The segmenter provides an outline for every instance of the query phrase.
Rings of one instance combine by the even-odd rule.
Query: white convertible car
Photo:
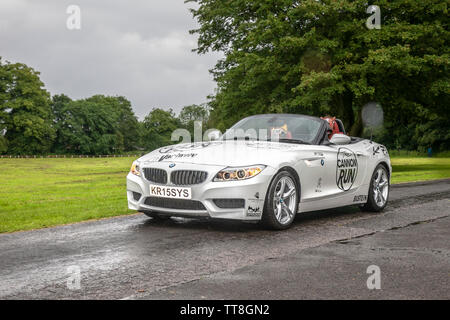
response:
[[[127,177],[127,195],[129,208],[140,211],[156,219],[163,219],[171,216],[192,217],[204,217],[260,222],[271,229],[286,229],[291,225],[296,215],[306,212],[357,204],[364,210],[381,212],[387,204],[392,170],[388,153],[384,146],[369,140],[347,136],[341,121],[334,118],[321,118],[290,114],[267,114],[247,117],[237,123],[224,134],[213,141],[172,145],[155,150],[143,156],[134,162]]]

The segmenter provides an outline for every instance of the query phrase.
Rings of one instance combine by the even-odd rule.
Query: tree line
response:
[[[318,116],[329,114],[342,119],[350,134],[355,136],[370,135],[364,129],[361,117],[362,107],[370,102],[380,103],[384,111],[384,127],[376,133],[375,138],[390,148],[414,150],[423,150],[431,146],[436,150],[448,150],[450,146],[449,98],[450,94],[449,68],[450,62],[450,37],[448,13],[449,1],[435,0],[373,0],[304,0],[300,1],[284,0],[229,1],[215,0],[186,0],[197,4],[191,11],[200,28],[190,31],[199,36],[197,52],[201,54],[211,51],[224,52],[224,58],[219,60],[212,72],[219,87],[211,102],[211,120],[221,131],[246,115],[260,113],[298,113]],[[369,4],[380,7],[381,24],[379,29],[367,29],[366,24],[369,17],[367,10]]]
[[[295,113],[321,116],[328,114],[342,119],[348,132],[355,136],[369,136],[373,133],[365,130],[361,115],[363,106],[370,102],[376,102],[382,106],[384,113],[384,126],[375,132],[374,139],[390,148],[423,151],[430,147],[437,151],[450,149],[450,122],[447,118],[450,102],[450,56],[448,20],[448,1],[436,0],[416,0],[372,1],[381,8],[381,29],[367,29],[367,0],[306,0],[302,1],[282,0],[232,0],[186,0],[197,4],[191,11],[200,28],[191,31],[199,36],[196,50],[200,55],[209,51],[220,51],[225,55],[212,70],[218,88],[207,104],[188,106],[178,115],[168,108],[154,108],[142,121],[138,121],[126,97],[110,97],[98,95],[85,99],[73,100],[63,94],[50,97],[39,78],[39,73],[23,64],[0,62],[0,153],[17,154],[62,153],[85,154],[108,154],[139,150],[147,151],[172,142],[169,137],[175,128],[186,128],[193,132],[193,119],[202,119],[205,128],[216,128],[223,131],[244,116],[265,113]]]
[[[17,155],[66,154],[98,155],[117,154],[134,151],[145,151],[152,150],[161,146],[174,143],[171,139],[172,132],[179,127],[189,130],[193,136],[194,120],[200,120],[207,127],[209,113],[206,105],[191,105],[184,107],[177,116],[171,108],[153,108],[143,121],[138,121],[131,104],[125,97],[97,95],[84,99],[74,100],[63,94],[51,96],[45,89],[38,72],[22,63],[11,63],[2,61],[0,57],[0,154]]]

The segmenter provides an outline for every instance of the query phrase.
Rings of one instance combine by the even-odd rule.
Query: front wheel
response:
[[[389,175],[387,169],[383,165],[379,164],[375,169],[370,182],[369,192],[368,196],[368,200],[366,204],[360,208],[364,211],[379,212],[383,210],[387,204],[389,195],[390,188],[389,181]]]
[[[292,174],[287,171],[280,171],[273,179],[270,185],[267,193],[261,223],[270,229],[281,230],[289,228],[295,217],[298,206],[298,189],[296,181]]]

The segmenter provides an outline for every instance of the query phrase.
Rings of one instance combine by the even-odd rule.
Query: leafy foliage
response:
[[[143,145],[146,150],[152,150],[165,145],[169,145],[174,143],[174,141],[171,141],[171,135],[174,130],[181,127],[181,122],[175,115],[172,109],[168,109],[168,111],[158,108],[154,108],[145,118],[142,125],[143,131]]]
[[[285,112],[317,115],[332,114],[341,118],[352,135],[362,134],[361,109],[367,102],[375,101],[383,105],[387,131],[394,135],[392,145],[405,146],[401,140],[407,129],[412,139],[404,142],[411,148],[432,146],[444,148],[448,147],[448,135],[437,136],[449,132],[450,124],[446,120],[442,128],[436,130],[437,119],[448,112],[450,86],[449,81],[449,61],[448,1],[436,0],[380,0],[369,3],[381,7],[382,26],[380,30],[366,28],[365,23],[369,16],[366,12],[367,0],[305,0],[301,1],[281,0],[229,0],[187,0],[198,4],[197,8],[191,10],[201,27],[191,32],[199,35],[197,52],[223,51],[226,57],[218,62],[213,72],[218,85],[218,92],[211,101],[212,111],[211,117],[218,128],[223,129],[245,116],[258,113]]]
[[[51,125],[50,96],[48,92],[42,87],[44,86],[39,77],[39,73],[23,64],[4,62],[0,59],[0,132],[4,132],[0,139],[0,152],[7,152],[11,154],[37,154],[44,153],[49,151],[55,136],[55,132]]]
[[[179,118],[181,125],[189,131],[192,137],[194,137],[194,123],[197,121],[201,122],[203,132],[207,130],[208,126],[209,114],[209,110],[207,105],[198,105],[192,104],[194,105],[185,106],[181,111],[178,118]]]
[[[206,105],[192,105],[184,107],[178,118],[171,108],[167,111],[159,108],[154,108],[143,122],[139,122],[133,111],[131,104],[125,97],[96,95],[86,99],[73,100],[65,94],[56,95],[51,98],[48,92],[43,88],[44,84],[39,80],[39,73],[23,64],[12,64],[0,61],[0,153],[17,154],[45,154],[51,152],[58,154],[114,154],[138,150],[151,150],[172,143],[171,138],[172,133],[175,129],[182,128],[188,129],[193,137],[194,121],[202,121],[204,130],[206,130],[209,117],[209,111]]]
[[[53,152],[60,153],[91,154],[104,154],[119,153],[125,151],[134,150],[139,140],[139,131],[138,122],[131,108],[130,102],[123,97],[109,97],[101,95],[97,95],[86,99],[74,101],[64,95],[58,95],[53,97],[52,109],[54,115],[55,127],[57,131],[57,137]]]
[[[381,7],[382,29],[366,29],[368,1],[364,0],[226,0],[186,0],[198,4],[191,11],[201,26],[190,32],[199,34],[197,52],[222,51],[225,57],[218,61],[212,72],[218,85],[218,90],[208,105],[192,105],[184,107],[178,118],[173,111],[154,108],[142,122],[138,121],[127,98],[98,95],[83,100],[73,100],[64,95],[56,95],[51,99],[39,77],[39,73],[23,64],[0,61],[0,153],[19,154],[66,153],[103,154],[145,149],[149,150],[172,143],[171,134],[176,128],[187,128],[193,135],[195,119],[202,121],[203,130],[213,127],[223,130],[245,116],[261,113],[280,112],[318,115],[330,114],[341,118],[351,135],[372,135],[362,125],[361,108],[369,102],[377,102],[383,107],[385,118],[384,127],[374,133],[376,139],[391,148],[423,151],[430,146],[436,151],[450,149],[450,122],[446,118],[450,101],[448,8],[449,0],[376,0],[369,4]]]

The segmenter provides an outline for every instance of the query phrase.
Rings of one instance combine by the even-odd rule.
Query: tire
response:
[[[274,230],[283,230],[289,228],[294,220],[298,208],[299,188],[298,184],[294,176],[288,171],[281,171],[275,175],[270,184],[266,196],[261,222],[264,227]],[[281,188],[285,189],[281,193]],[[281,199],[279,195],[283,195]]]
[[[143,213],[149,217],[155,220],[156,221],[165,221],[170,219],[170,216],[166,215],[157,214],[157,213],[149,211],[142,211],[142,213]]]
[[[371,178],[367,203],[360,207],[362,211],[379,212],[383,210],[386,206],[388,202],[389,193],[390,191],[389,174],[387,170],[384,165],[380,164],[375,168]]]

